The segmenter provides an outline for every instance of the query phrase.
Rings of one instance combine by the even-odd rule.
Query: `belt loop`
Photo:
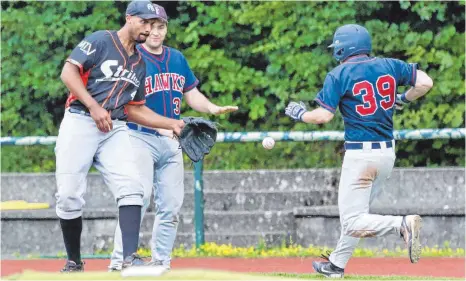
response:
[[[362,142],[363,147],[363,151],[370,152],[372,149],[372,143],[370,142]]]

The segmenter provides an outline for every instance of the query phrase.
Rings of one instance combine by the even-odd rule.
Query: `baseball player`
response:
[[[144,88],[139,86],[145,82],[145,63],[135,45],[144,42],[148,37],[156,17],[155,9],[149,1],[134,1],[127,6],[125,25],[118,31],[98,31],[88,36],[76,46],[66,61],[61,74],[61,79],[70,91],[63,120],[60,127],[55,149],[56,157],[56,179],[57,183],[56,204],[56,212],[59,218],[68,258],[62,272],[84,271],[80,253],[80,241],[82,229],[82,217],[87,174],[92,164],[100,171],[106,183],[113,193],[119,209],[119,221],[123,238],[124,268],[144,263],[135,253],[137,252],[144,189],[140,182],[126,122],[128,120],[149,126],[156,126],[172,130],[178,135],[185,122],[160,116],[145,106]]]
[[[172,137],[173,133],[170,131],[147,127],[138,122],[132,122],[127,124],[130,130],[131,142],[136,153],[139,175],[144,187],[144,204],[142,210],[143,216],[150,203],[150,199],[153,188],[156,213],[151,241],[152,261],[148,264],[165,269],[170,269],[171,255],[176,236],[178,221],[178,214],[182,205],[184,193],[184,173],[182,153],[179,142]],[[186,59],[180,51],[163,45],[164,40],[167,33],[168,23],[167,15],[163,7],[154,4],[158,17],[149,36],[145,43],[137,46],[146,64],[146,75],[143,89],[146,96],[146,105],[155,112],[161,115],[178,120],[180,116],[182,99],[186,99],[188,105],[198,112],[208,113],[217,115],[237,111],[237,106],[228,106],[220,107],[210,102],[197,88],[199,82],[191,70]],[[123,259],[121,233],[117,225],[114,242],[114,249],[109,267],[110,272],[120,270]]]
[[[431,88],[433,83],[430,77],[418,68],[417,64],[409,64],[397,59],[369,57],[372,47],[370,35],[364,27],[354,24],[349,24],[338,28],[334,35],[333,42],[329,47],[333,48],[333,57],[341,64],[327,74],[323,87],[314,100],[321,106],[309,112],[303,103],[290,102],[285,111],[286,115],[296,120],[314,124],[326,123],[332,120],[338,106],[343,117],[345,128],[345,151],[339,186],[338,203],[341,226],[341,235],[335,250],[327,258],[327,262],[312,262],[315,271],[328,277],[343,278],[344,270],[360,238],[397,234],[403,238],[409,250],[409,256],[412,263],[418,262],[421,252],[420,238],[421,220],[419,215],[397,216],[384,216],[369,213],[369,206],[380,190],[381,183],[389,178],[395,162],[395,144],[393,136],[393,117],[395,106],[409,103],[425,95]],[[397,96],[397,87],[410,85],[410,89]]]

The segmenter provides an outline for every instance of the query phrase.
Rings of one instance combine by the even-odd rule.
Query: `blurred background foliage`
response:
[[[180,49],[188,59],[191,67],[201,82],[198,88],[216,103],[238,105],[241,109],[234,114],[210,118],[221,123],[221,131],[276,131],[343,130],[343,123],[338,115],[330,124],[316,126],[293,122],[284,115],[284,107],[291,100],[302,100],[314,107],[313,99],[322,85],[325,74],[337,65],[327,48],[337,27],[349,23],[358,23],[367,27],[373,37],[373,56],[392,57],[417,63],[434,79],[434,87],[428,95],[395,116],[395,129],[442,128],[465,127],[465,33],[465,2],[415,2],[405,1],[363,2],[359,1],[339,2],[170,2],[156,2],[165,7],[170,18],[166,45]],[[57,135],[68,91],[58,77],[64,62],[72,49],[85,36],[99,29],[117,29],[124,24],[124,14],[127,2],[34,1],[26,2],[1,2],[2,12],[1,43],[2,69],[1,136]],[[219,143],[205,161],[205,169],[306,168],[340,167],[342,142],[278,143],[272,151],[263,150],[259,143]],[[399,141],[397,145],[397,167],[430,166],[465,166],[464,140],[426,140],[422,141]],[[2,172],[49,172],[55,169],[53,146],[7,147],[2,147]],[[201,116],[184,106],[183,115]]]

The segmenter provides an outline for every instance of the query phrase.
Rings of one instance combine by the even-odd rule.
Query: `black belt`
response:
[[[80,110],[73,108],[70,107],[69,110],[70,113],[80,114],[83,115],[91,117],[89,116],[91,116],[89,112],[82,110]]]
[[[89,112],[82,110],[77,109],[70,107],[69,110],[70,113],[79,114],[86,116],[91,117],[91,114]],[[112,118],[112,120],[126,121],[127,120],[123,119]]]
[[[352,142],[350,143],[345,142],[344,146],[346,150],[352,150],[363,149],[363,143]],[[380,142],[374,142],[372,143],[371,144],[371,148],[374,149],[381,149],[381,145]],[[391,148],[393,145],[392,146],[392,141],[386,141],[383,143],[385,143],[387,148]]]
[[[153,129],[148,128],[141,126],[140,126],[134,123],[127,123],[127,127],[130,129],[146,133],[161,136],[161,134],[157,131]]]

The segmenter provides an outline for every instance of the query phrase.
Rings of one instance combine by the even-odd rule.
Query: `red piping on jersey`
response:
[[[65,61],[68,62],[78,67],[80,72],[80,75],[83,75],[83,68],[82,64],[77,61],[70,58],[69,58]]]
[[[114,109],[115,107],[116,109],[119,101],[119,99],[123,91],[124,88],[125,90],[125,86],[129,84],[128,83],[127,81],[123,86],[122,89],[118,95],[116,101]],[[134,69],[134,66],[138,64],[141,60],[141,58],[142,58],[140,53],[138,51],[138,60],[134,63],[131,65],[131,71],[135,70]],[[138,91],[138,89],[135,90]],[[142,86],[141,84],[140,86]]]
[[[114,44],[124,61],[123,69],[124,68],[126,68],[126,59],[125,57],[118,46],[118,45],[115,40],[111,32],[107,30],[105,31],[109,33]],[[109,99],[110,99],[113,94],[113,93],[116,88],[116,86],[120,83],[117,80],[114,86],[110,92],[107,97],[102,104],[102,107],[104,107],[104,106]],[[128,83],[127,81],[126,83]]]
[[[163,61],[161,60],[156,56],[146,50],[142,44],[140,46],[142,47],[145,52],[141,54],[150,61],[158,68],[159,74],[163,74],[162,73],[159,63],[159,62]],[[166,105],[165,92],[162,86],[162,91],[161,96],[162,94],[164,112],[164,116],[167,116],[167,110]],[[162,79],[161,76],[161,75],[156,76]],[[154,58],[158,61],[155,61],[151,58]],[[156,83],[155,80],[154,83]],[[159,81],[162,82],[161,80]]]
[[[128,104],[133,105],[140,105],[145,104],[146,101],[144,100],[140,101],[132,101],[128,102]]]
[[[87,88],[88,80],[88,79],[92,70],[94,66],[84,73],[82,73],[82,65],[81,67],[80,76],[83,82],[85,88],[86,86]],[[71,91],[70,93],[65,104],[65,108],[68,108],[71,104],[74,101],[78,99]]]
[[[186,92],[190,91],[192,89],[198,85],[199,81],[197,78],[194,83],[188,87],[187,86],[185,90],[183,90],[183,94]]]
[[[165,93],[163,89],[162,82],[161,80],[160,81],[160,85],[162,86],[162,90],[163,90],[161,94],[162,95],[164,110],[164,116],[167,116],[166,111],[166,102],[164,93]],[[154,78],[157,77],[159,77],[160,80],[161,78],[162,79],[160,74],[162,73],[160,66],[158,63],[158,62],[153,61],[150,57],[144,56],[154,63],[154,65],[158,68],[159,74],[158,76],[154,76]]]
[[[328,110],[332,112],[332,113],[336,113],[334,112],[337,110],[332,107],[328,105],[327,105],[322,101],[318,98],[315,98],[315,101],[319,103],[319,105]]]
[[[148,56],[143,53],[142,52],[142,56],[144,56],[144,57],[152,62],[157,65],[159,63],[153,60],[152,59],[152,58]]]
[[[156,59],[157,61],[162,62],[163,62],[165,55],[165,48],[166,47],[162,46],[162,54],[158,55],[156,55],[152,53],[145,48],[143,44],[139,45],[141,46],[142,50],[146,52],[150,56]]]
[[[173,112],[172,105],[173,101],[172,94],[172,88],[169,84],[170,96],[170,102],[169,100],[170,106],[169,105],[170,110],[170,114],[173,119]],[[166,61],[165,62],[166,68],[166,72],[169,73],[170,73],[169,71],[168,64],[170,57],[171,54],[169,49],[167,49],[167,56],[168,56]],[[171,74],[170,76],[169,74],[169,82],[170,80]],[[172,83],[175,83],[177,81],[172,81]]]

